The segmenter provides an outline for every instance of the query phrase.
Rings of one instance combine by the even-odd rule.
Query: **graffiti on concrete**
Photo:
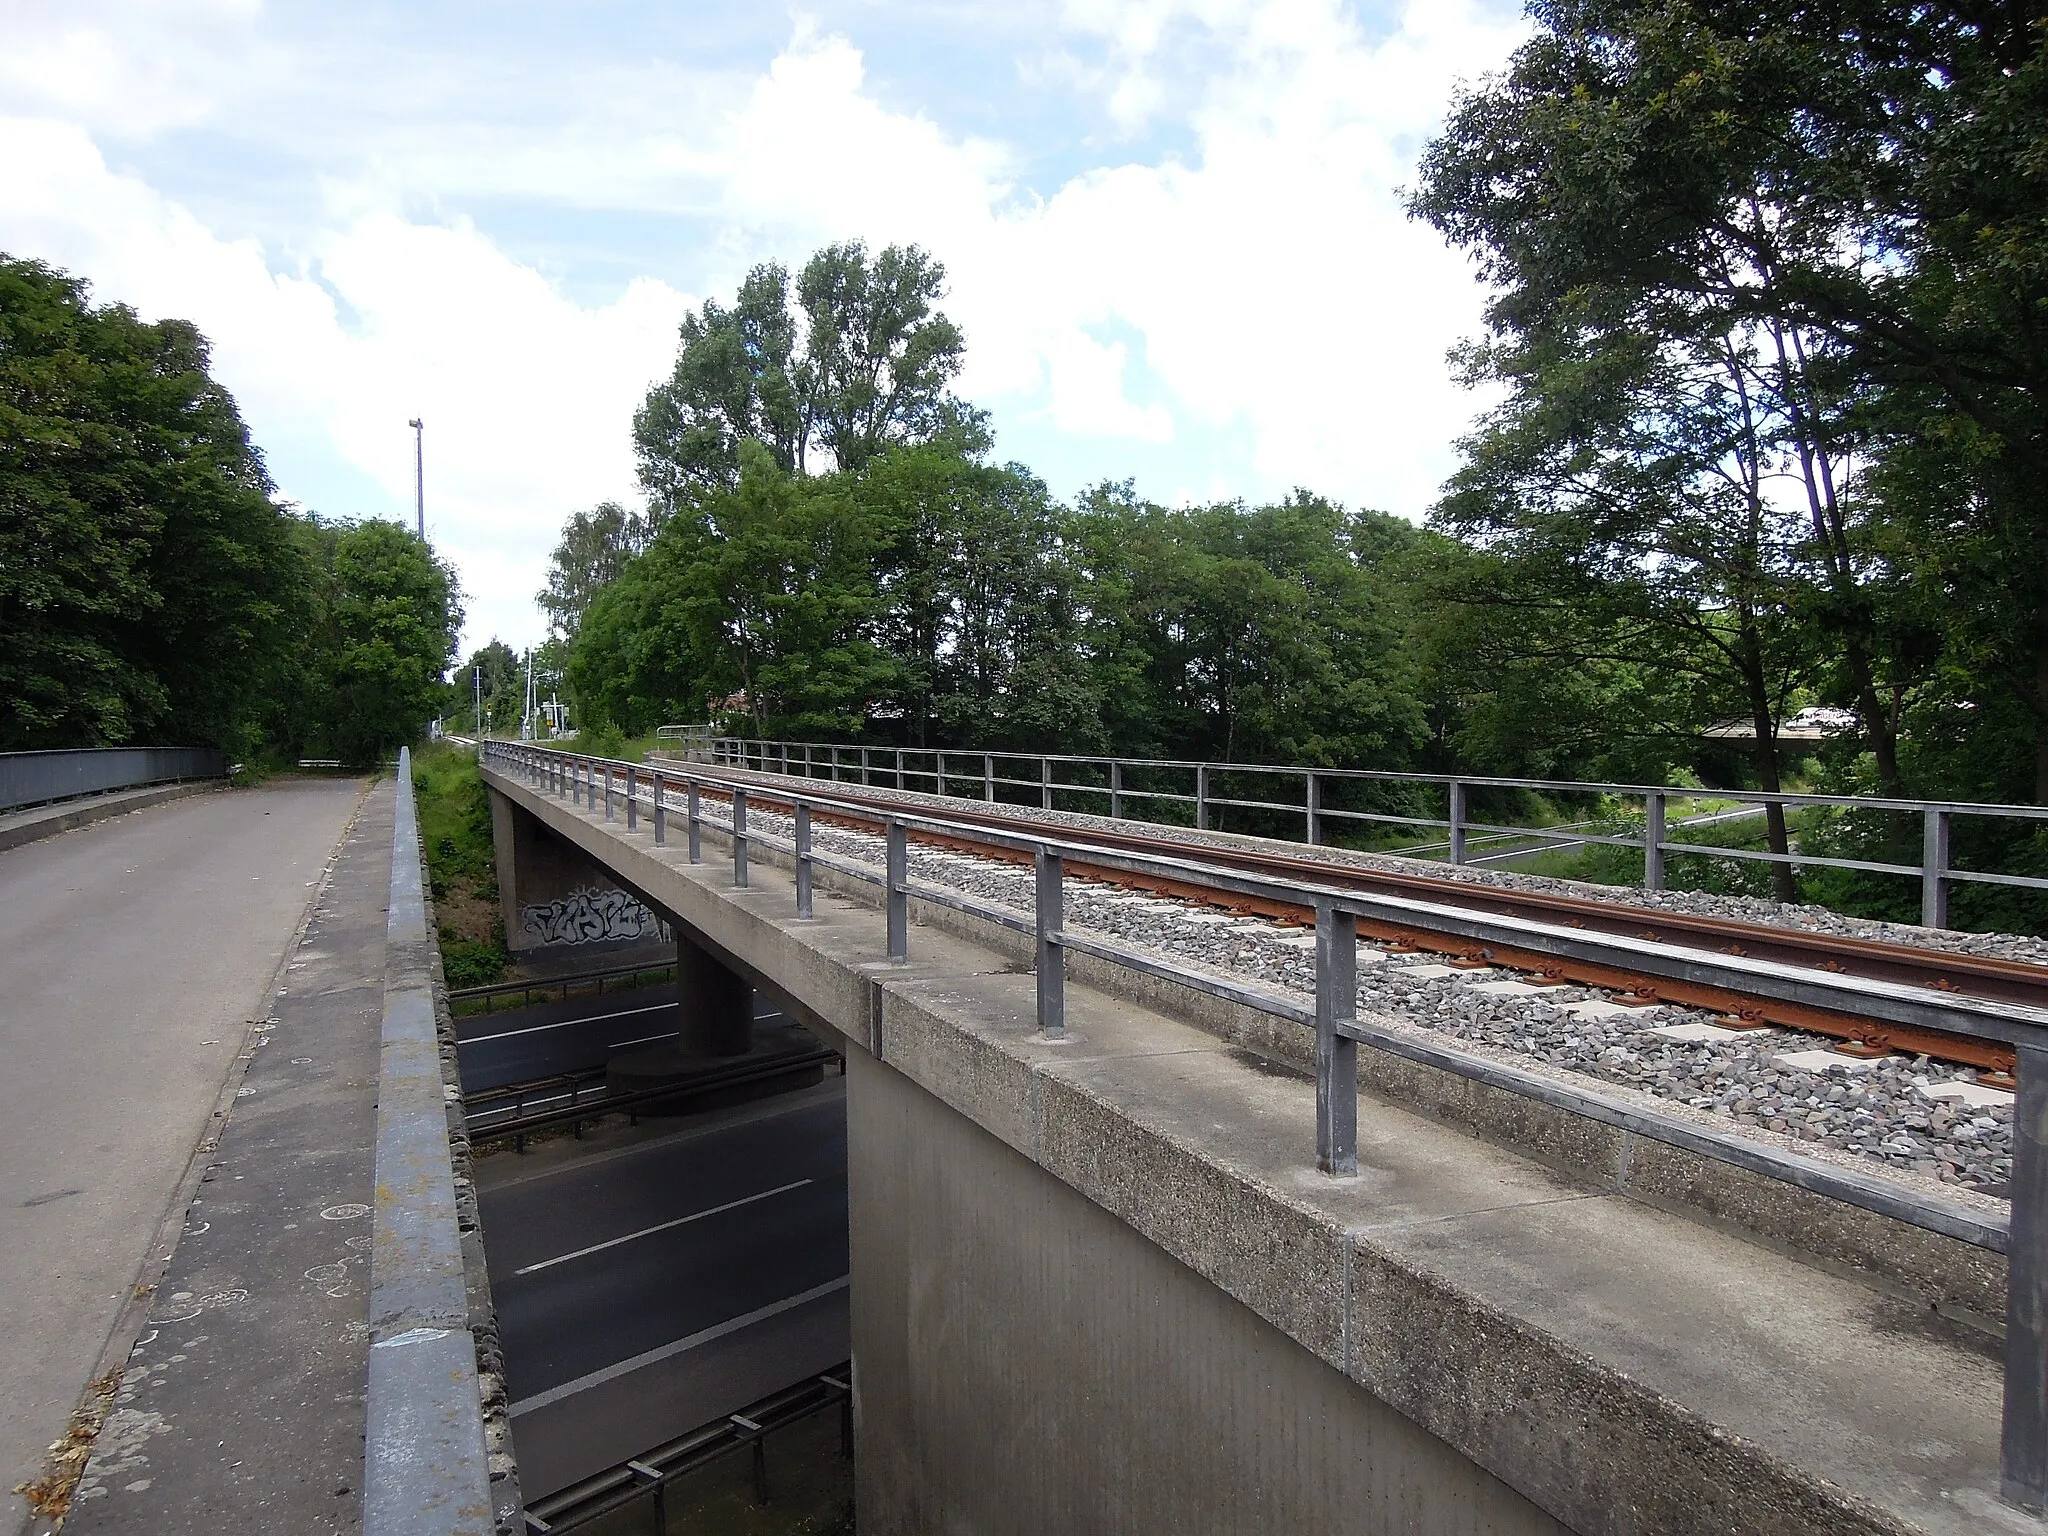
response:
[[[549,903],[524,906],[521,910],[522,927],[539,945],[576,944],[647,938],[672,939],[671,931],[655,912],[629,893],[617,889],[579,888],[562,899]]]

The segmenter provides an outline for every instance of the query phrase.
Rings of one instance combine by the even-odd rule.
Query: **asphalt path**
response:
[[[843,1078],[802,1093],[721,1113],[692,1129],[590,1152],[560,1143],[525,1160],[503,1153],[479,1166],[479,1198],[523,1473],[529,1499],[610,1466],[845,1358],[848,1255]]]
[[[105,1352],[124,1358],[128,1340],[111,1338],[129,1312],[141,1267],[177,1229],[165,1222],[184,1206],[195,1145],[210,1125],[251,1024],[268,1013],[270,988],[365,786],[352,780],[286,780],[262,788],[189,796],[0,853],[0,1115],[10,1128],[9,1152],[0,1161],[0,1533],[15,1528],[27,1512],[12,1486],[35,1474]]]

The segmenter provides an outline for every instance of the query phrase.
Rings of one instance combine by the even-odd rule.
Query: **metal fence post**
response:
[[[1923,813],[1922,926],[1944,929],[1948,924],[1951,813],[1947,810],[1930,808]]]
[[[736,888],[746,888],[748,884],[748,841],[746,833],[746,815],[747,809],[746,790],[735,786],[731,791],[731,823],[733,843],[733,883]]]
[[[807,779],[814,777],[813,764],[813,745],[807,742],[803,747],[803,776]]]
[[[637,770],[630,765],[626,771],[626,827],[629,832],[636,830],[638,821],[637,806]]]
[[[1196,776],[1196,830],[1208,830],[1209,822],[1210,771],[1208,763],[1197,765]]]
[[[1306,776],[1306,820],[1307,842],[1311,847],[1322,844],[1322,780],[1312,769]]]
[[[1356,919],[1325,901],[1317,903],[1316,998],[1317,1159],[1319,1171],[1336,1177],[1357,1175],[1357,1042],[1339,1033],[1339,1027],[1354,1020],[1356,1000]]]
[[[666,811],[664,799],[664,779],[658,771],[653,778],[653,830],[654,842],[658,847],[666,844]]]
[[[811,838],[811,813],[808,804],[796,805],[794,820],[796,914],[800,919],[813,917]]]
[[[572,804],[580,809],[583,805],[584,779],[584,765],[579,762],[571,765],[572,779]]]
[[[830,764],[830,777],[832,782],[836,783],[840,781],[840,746],[836,743],[831,745]]]
[[[860,750],[860,783],[866,787],[870,781],[870,749],[863,746]]]
[[[1064,1038],[1064,952],[1058,937],[1063,924],[1063,861],[1059,855],[1041,846],[1036,853],[1035,925],[1036,940],[1035,959],[1037,1021],[1046,1039]]]
[[[1467,788],[1462,782],[1452,781],[1449,785],[1449,862],[1454,865],[1464,865],[1466,856]]]
[[[935,782],[934,792],[942,798],[946,793],[946,786],[945,753],[941,750],[935,752],[934,776]]]
[[[986,802],[991,803],[995,801],[994,755],[984,754],[983,763],[983,782],[984,792],[983,797]]]
[[[1122,763],[1118,760],[1110,760],[1110,816],[1115,819],[1121,819],[1123,786],[1122,777]]]
[[[2001,1492],[2007,1501],[2038,1512],[2048,1503],[2048,1047],[2022,1042],[2016,1048],[2018,1082],[2013,1124],[2013,1169],[2009,1188],[2010,1212],[2001,1458]]]
[[[687,782],[687,851],[688,861],[693,864],[702,862],[701,845],[701,791],[697,781],[692,779]]]
[[[1043,809],[1049,810],[1053,809],[1053,795],[1051,762],[1048,757],[1040,757],[1040,767],[1041,803]]]
[[[900,962],[907,960],[907,830],[902,821],[890,817],[886,824],[886,905],[889,961]]]
[[[1646,797],[1644,890],[1657,891],[1665,889],[1666,875],[1664,843],[1666,833],[1667,797],[1659,792]]]
[[[610,763],[606,762],[602,765],[603,787],[603,819],[609,821],[613,819],[613,777]]]
[[[904,790],[904,749],[899,748],[895,750],[895,767],[894,771],[895,781],[894,787],[899,791]]]

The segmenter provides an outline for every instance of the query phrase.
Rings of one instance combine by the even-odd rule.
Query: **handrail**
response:
[[[118,789],[182,780],[225,777],[229,770],[223,753],[216,749],[196,747],[120,747],[0,752],[0,812]]]
[[[1643,889],[1665,888],[1668,855],[1679,854],[1891,874],[1920,881],[1922,925],[1946,927],[1953,886],[1964,883],[2048,890],[2048,877],[1957,868],[1952,859],[1953,822],[1956,816],[2048,821],[2048,806],[1670,786],[1171,759],[1135,759],[1088,755],[855,746],[719,736],[707,748],[715,763],[840,782],[843,772],[856,774],[858,783],[949,794],[949,785],[977,786],[984,801],[995,802],[999,788],[1036,793],[1044,810],[1081,802],[1120,818],[1158,803],[1192,806],[1197,830],[1208,830],[1215,809],[1238,808],[1301,818],[1303,838],[1311,845],[1325,844],[1331,829],[1344,823],[1445,830],[1448,863],[1477,863],[1470,855],[1470,834],[1529,838],[1545,845],[1519,852],[1540,854],[1552,846],[1614,846],[1643,852]],[[1744,806],[1870,810],[1918,816],[1923,824],[1919,864],[1840,858],[1808,852],[1727,848],[1690,843],[1671,835],[1687,824],[1668,818],[1672,802],[1704,798],[1735,801]],[[1611,833],[1473,822],[1468,810],[1473,789],[1502,789],[1614,797],[1642,802],[1643,833]],[[1444,817],[1345,808],[1329,804],[1328,790],[1347,783],[1384,783],[1441,789],[1446,799]],[[1277,800],[1217,795],[1218,776],[1292,777],[1301,781],[1301,797]],[[1133,787],[1133,774],[1192,776],[1186,790]],[[996,768],[1021,763],[1036,765],[1036,777],[1015,777]],[[1100,783],[1056,776],[1061,767],[1099,775]],[[1387,850],[1413,856],[1433,849]]]
[[[1358,1045],[1364,1044],[2008,1257],[2003,1475],[2007,1497],[2038,1510],[2048,1499],[2048,1010],[1586,931],[1393,896],[1278,880],[1185,858],[1139,853],[1021,829],[1011,832],[915,809],[887,810],[823,793],[685,768],[625,763],[530,745],[492,742],[484,758],[589,812],[614,821],[622,789],[626,832],[636,833],[643,805],[652,811],[654,843],[665,845],[669,811],[684,811],[689,862],[702,863],[702,829],[707,821],[730,841],[734,887],[748,886],[752,847],[788,854],[794,865],[797,918],[811,917],[814,865],[882,886],[889,961],[906,961],[911,897],[990,920],[1033,937],[1037,1025],[1047,1040],[1065,1036],[1064,959],[1069,949],[1310,1027],[1315,1032],[1317,1167],[1336,1178],[1357,1174]],[[1362,1022],[1356,1016],[1356,922],[1391,916],[1539,952],[1580,956],[1620,952],[1631,970],[1698,979],[1706,975],[1770,996],[1790,997],[2007,1042],[2015,1047],[2018,1083],[2008,1221],[1876,1177],[1739,1137],[1515,1067]],[[1070,860],[1120,871],[1163,875],[1181,884],[1314,906],[1316,931],[1314,1004],[1170,964],[1133,947],[1069,931],[1064,924],[1064,864]],[[907,849],[911,829],[1032,855],[1037,878],[1028,922],[1012,909],[909,879]],[[883,869],[820,856],[811,847],[811,818],[818,813],[883,827]],[[793,825],[788,839],[766,835],[747,820],[754,801],[788,806]],[[704,817],[707,789],[727,799],[725,822]],[[685,791],[681,807],[667,798],[672,786]]]

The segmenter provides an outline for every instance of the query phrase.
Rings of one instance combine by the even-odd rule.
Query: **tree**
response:
[[[2048,297],[2041,208],[2048,205],[2048,170],[2034,149],[2047,116],[2048,28],[2024,8],[1853,3],[1571,0],[1537,6],[1538,31],[1503,75],[1464,95],[1427,155],[1413,209],[1477,256],[1496,293],[1475,372],[1510,384],[1522,403],[1516,431],[1550,430],[1563,455],[1582,418],[1544,405],[1589,365],[1614,371],[1649,346],[1663,365],[1717,366],[1740,421],[1695,389],[1690,397],[1723,423],[1724,461],[1762,486],[1765,515],[1780,523],[1784,605],[1858,714],[1882,786],[1903,785],[1896,726],[1904,696],[1929,677],[1927,639],[1957,626],[1900,602],[1901,589],[1954,537],[1998,543],[2015,579],[1997,666],[1978,678],[2036,711],[2040,794],[2048,791],[2048,572],[2028,551],[2041,547],[2048,349],[2038,318]],[[1891,470],[1902,451],[1945,447],[1949,516],[1928,525]],[[1663,431],[1648,367],[1633,375],[1646,440]],[[1682,424],[1697,456],[1715,445]]]
[[[548,614],[551,634],[573,642],[591,599],[622,572],[627,562],[645,548],[653,533],[646,517],[608,500],[589,511],[572,512],[552,557],[546,586],[535,600]]]
[[[524,709],[526,676],[520,657],[503,641],[495,637],[460,666],[452,680],[456,695],[453,712],[457,720],[473,719],[476,700],[481,697],[485,727],[492,732],[503,733],[517,729]]]
[[[670,378],[651,389],[633,422],[641,479],[657,517],[664,518],[711,495],[737,490],[741,474],[740,443],[758,442],[785,475],[830,469],[859,470],[886,447],[952,438],[971,445],[986,445],[980,416],[948,393],[965,348],[959,329],[935,308],[944,291],[944,268],[920,248],[890,246],[872,260],[861,243],[825,247],[806,262],[792,293],[787,270],[773,262],[754,268],[728,310],[712,300],[683,320],[677,361]]]
[[[421,736],[447,696],[443,676],[454,659],[462,615],[454,573],[421,539],[395,523],[371,521],[333,531],[326,574],[326,611],[314,677],[313,735],[351,765],[368,765]]]
[[[0,695],[0,747],[13,749],[146,742],[203,742],[242,756],[256,748],[262,720],[288,685],[290,659],[310,601],[311,571],[229,394],[208,376],[208,343],[187,321],[143,323],[126,306],[91,307],[85,285],[38,263],[0,256]]]

